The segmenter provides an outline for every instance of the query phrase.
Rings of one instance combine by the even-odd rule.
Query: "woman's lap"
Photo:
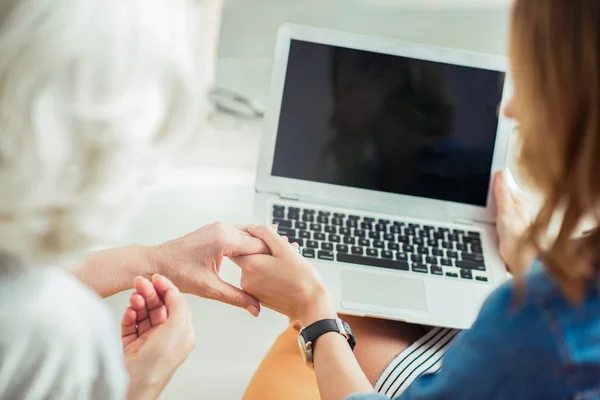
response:
[[[300,328],[292,324],[276,341],[263,360],[252,379],[244,396],[244,400],[297,399],[320,399],[314,372],[305,366],[297,346],[297,335]],[[362,369],[373,384],[394,358],[426,333],[420,326],[400,322],[347,316],[341,317],[351,325],[357,339],[355,354]]]

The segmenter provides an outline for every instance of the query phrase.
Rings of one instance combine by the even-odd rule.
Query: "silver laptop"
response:
[[[279,232],[300,245],[300,252],[314,263],[334,297],[340,313],[397,320],[444,327],[469,328],[485,299],[508,276],[497,250],[491,188],[492,174],[505,167],[511,123],[499,116],[500,105],[509,92],[505,58],[299,26],[284,26],[279,33],[274,65],[271,102],[267,114],[256,186],[255,221],[279,224]]]

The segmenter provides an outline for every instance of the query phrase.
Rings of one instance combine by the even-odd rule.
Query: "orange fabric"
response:
[[[314,372],[305,365],[297,345],[298,327],[292,324],[287,330],[280,335],[263,360],[254,375],[242,400],[319,400],[320,396]]]

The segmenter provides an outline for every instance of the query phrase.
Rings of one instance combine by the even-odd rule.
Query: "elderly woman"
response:
[[[219,279],[218,275],[221,259],[226,256],[261,253],[265,250],[263,242],[248,235],[245,230],[216,224],[156,247],[134,246],[92,254],[76,274],[94,293],[67,271],[57,268],[82,260],[88,248],[113,241],[129,203],[135,200],[137,189],[146,172],[159,162],[157,154],[167,154],[196,130],[202,104],[202,57],[196,49],[200,33],[197,2],[193,0],[3,0],[0,5],[0,315],[0,399],[100,399],[155,398],[193,346],[194,334],[185,302],[171,281],[159,276],[137,279],[130,309],[124,314],[122,334],[126,365],[114,322],[98,296],[107,296],[132,287],[135,276],[151,277],[156,272],[167,276],[183,291],[237,305],[258,316],[260,304],[251,296]],[[153,326],[153,340],[148,340],[148,329]],[[131,377],[128,389],[126,366]],[[167,351],[169,357],[156,362]]]

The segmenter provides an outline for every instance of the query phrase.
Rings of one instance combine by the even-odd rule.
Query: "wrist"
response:
[[[335,308],[333,300],[325,287],[320,285],[316,290],[299,314],[298,318],[304,327],[306,327],[318,321],[326,319],[333,319],[337,318],[337,314]]]

